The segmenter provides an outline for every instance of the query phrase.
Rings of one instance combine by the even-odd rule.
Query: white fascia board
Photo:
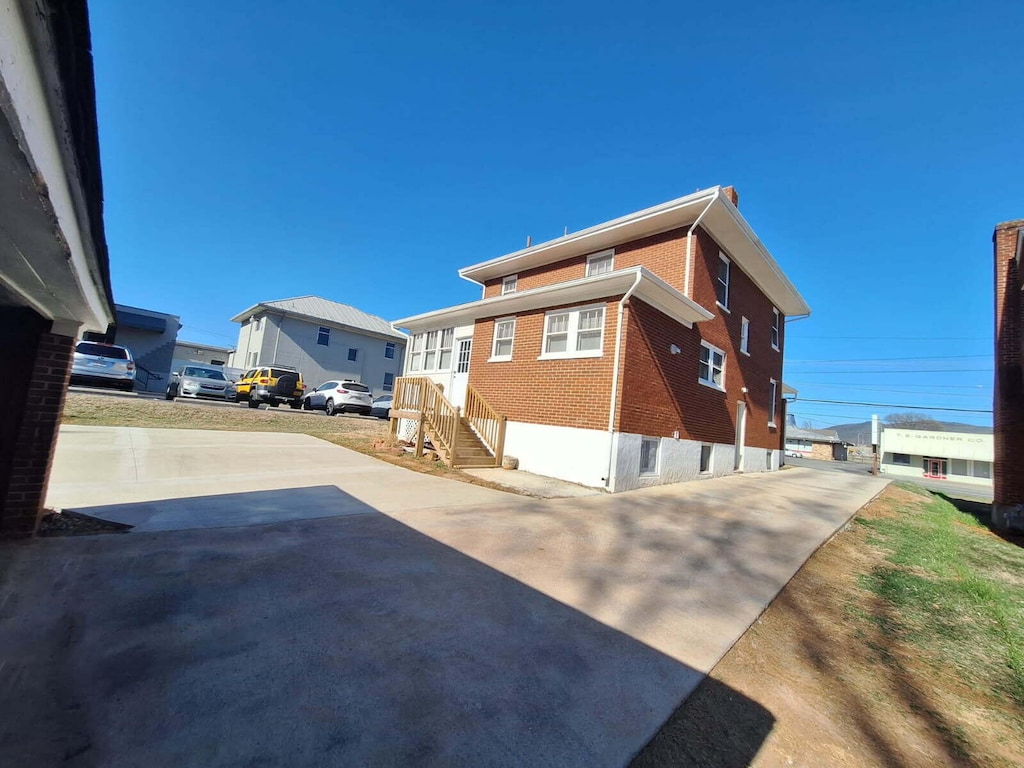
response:
[[[593,252],[625,242],[683,226],[690,223],[720,188],[716,186],[664,203],[552,240],[493,259],[460,269],[458,276],[479,284],[484,281],[567,258]]]
[[[115,318],[100,278],[92,243],[87,243],[83,237],[71,184],[78,184],[73,158],[66,156],[67,144],[58,139],[58,125],[69,133],[67,115],[56,115],[51,112],[47,96],[48,88],[39,70],[43,65],[56,67],[54,50],[38,50],[17,2],[0,3],[0,59],[0,76],[20,125],[28,156],[35,172],[46,185],[46,193],[70,256],[68,263],[90,317],[61,318],[43,308],[29,296],[25,298],[51,320],[78,322],[88,329],[105,331]]]
[[[690,299],[657,276],[641,266],[640,271],[642,278],[633,296],[641,300],[687,327],[692,327],[693,323],[706,321],[714,318],[714,314]]]
[[[393,325],[413,332],[474,321],[480,318],[514,314],[551,307],[566,306],[624,294],[636,282],[637,274],[642,278],[634,295],[687,326],[713,318],[713,314],[707,311],[643,267],[634,267],[591,277],[587,277],[530,290],[502,295],[396,320]]]
[[[254,315],[261,311],[265,311],[268,309],[264,304],[260,303],[259,304],[253,305],[242,312],[230,318],[230,322],[236,322],[240,323],[244,322]]]
[[[726,247],[730,255],[751,278],[780,311],[787,316],[810,315],[811,309],[739,211],[726,196],[721,195],[714,203],[705,224],[711,234]]]
[[[781,384],[781,396],[791,395],[795,396],[794,398],[798,396],[798,390],[782,381]]]

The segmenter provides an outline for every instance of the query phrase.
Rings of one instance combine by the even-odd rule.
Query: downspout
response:
[[[612,471],[614,455],[614,432],[616,404],[619,386],[620,365],[624,309],[629,300],[638,288],[643,276],[642,267],[637,272],[635,280],[618,303],[616,336],[608,423],[609,445],[608,466],[605,479],[606,488],[612,485]]]
[[[286,316],[281,315],[277,325],[277,332],[275,340],[274,353],[273,352],[272,364],[277,364],[277,357],[281,332],[281,326]],[[272,315],[267,315],[268,319]]]
[[[696,219],[687,232],[687,251],[685,267],[684,288],[683,294],[688,298],[692,298],[691,294],[692,268],[692,234],[712,205],[718,198],[721,194],[721,187],[718,187],[707,206]]]

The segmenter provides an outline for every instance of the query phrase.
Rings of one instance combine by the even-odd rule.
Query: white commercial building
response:
[[[987,486],[992,486],[992,466],[994,458],[993,435],[969,433],[897,429],[886,428],[882,433],[880,450],[881,458],[881,473],[918,479],[925,478]]]

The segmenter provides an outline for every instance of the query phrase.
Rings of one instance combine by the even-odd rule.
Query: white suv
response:
[[[346,380],[325,382],[315,389],[305,394],[302,399],[302,409],[307,410],[324,410],[328,416],[346,412],[358,413],[362,415],[369,415],[372,407],[371,393],[368,387],[362,383]]]
[[[70,384],[82,384],[94,386],[112,387],[127,391],[133,391],[136,373],[136,368],[131,353],[126,347],[96,342],[81,341],[77,344],[74,352],[70,380]]]

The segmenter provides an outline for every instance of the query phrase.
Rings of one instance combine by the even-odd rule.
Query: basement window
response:
[[[641,441],[640,462],[640,476],[658,475],[658,449],[660,441],[656,438],[643,437]]]
[[[705,474],[710,472],[712,452],[712,445],[708,444],[702,444],[700,450],[700,459],[699,472]]]

